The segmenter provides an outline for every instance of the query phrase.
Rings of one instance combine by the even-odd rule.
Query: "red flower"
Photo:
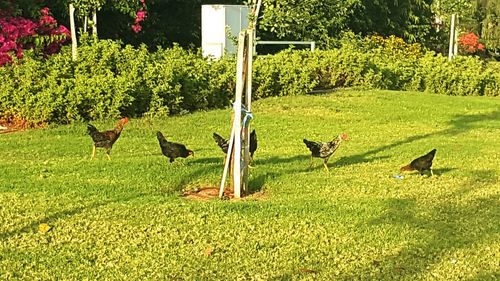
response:
[[[458,41],[461,46],[465,51],[465,52],[470,53],[472,54],[477,52],[478,51],[484,51],[485,47],[483,44],[479,43],[479,37],[475,34],[472,32],[468,33],[467,33],[460,36]]]

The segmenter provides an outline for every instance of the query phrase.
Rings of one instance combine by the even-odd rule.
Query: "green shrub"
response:
[[[205,59],[200,52],[191,52],[178,47],[149,52],[145,46],[136,48],[108,40],[98,41],[86,38],[78,50],[78,59],[72,62],[70,48],[64,48],[61,53],[42,60],[27,53],[22,62],[0,68],[0,117],[12,116],[32,123],[51,122],[64,123],[79,120],[141,116],[145,115],[164,116],[227,106],[234,97],[236,60],[232,56],[217,60]],[[500,62],[487,63],[476,57],[456,57],[450,62],[442,55],[424,51],[418,44],[407,44],[397,37],[384,38],[375,36],[364,38],[350,36],[336,42],[337,47],[329,50],[306,51],[287,50],[276,54],[256,57],[253,66],[253,98],[257,99],[272,96],[295,95],[304,94],[316,89],[328,89],[342,87],[357,87],[371,89],[415,90],[448,95],[477,95],[500,96]]]
[[[491,74],[486,69],[485,63],[479,59],[474,57],[456,57],[451,61],[439,54],[428,53],[420,62],[420,75],[422,76],[423,90],[433,93],[449,95],[484,95],[485,85],[488,78]]]
[[[483,73],[484,79],[484,95],[487,96],[500,96],[500,62],[490,62],[486,65],[486,69]]]

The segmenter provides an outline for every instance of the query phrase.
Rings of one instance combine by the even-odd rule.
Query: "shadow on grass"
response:
[[[493,186],[498,178],[495,170],[479,170],[474,176],[482,178],[486,175],[489,180],[482,183],[473,183],[474,178],[469,182],[465,182],[459,190],[451,192],[439,199],[440,203],[430,206],[423,206],[415,199],[390,199],[385,202],[385,211],[383,215],[368,222],[371,227],[377,228],[381,225],[391,225],[405,229],[410,229],[414,231],[415,243],[408,243],[395,253],[389,254],[357,271],[347,274],[340,279],[355,279],[360,276],[371,276],[372,280],[399,279],[422,279],[441,263],[463,263],[468,261],[460,260],[460,255],[455,259],[446,260],[451,253],[467,249],[473,249],[473,245],[494,244],[495,237],[498,233],[499,208],[498,201],[500,197],[497,193],[487,196],[472,198],[467,203],[457,204],[453,198],[463,198],[464,194],[477,191],[483,188],[489,188]],[[494,280],[491,274],[480,270],[489,270],[489,268],[477,268],[477,281],[488,274],[488,279]]]
[[[95,202],[86,206],[82,207],[72,208],[73,209],[59,211],[38,220],[32,222],[16,230],[4,232],[0,233],[0,240],[6,239],[15,236],[20,235],[24,233],[33,233],[37,232],[37,229],[40,224],[45,223],[51,226],[55,221],[82,213],[86,211],[98,208],[109,204],[121,202],[126,202],[139,197],[143,196],[142,192],[141,194],[137,194],[126,197],[119,197],[99,202]]]
[[[435,175],[439,176],[440,175],[445,174],[451,171],[456,170],[456,168],[448,167],[450,168],[444,168],[432,169],[432,170],[434,174]]]
[[[495,121],[500,120],[500,110],[499,110],[486,114],[466,115],[461,115],[454,118],[448,123],[451,127],[437,132],[420,135],[411,136],[399,141],[372,149],[360,154],[353,155],[340,158],[339,162],[351,165],[355,164],[371,162],[382,158],[373,156],[383,151],[389,150],[399,146],[407,144],[427,138],[435,136],[454,136],[479,127],[481,122],[485,122],[495,120]],[[389,156],[384,157],[389,159]],[[433,149],[429,147],[428,150]]]
[[[217,157],[199,158],[192,159],[191,158],[190,163],[195,164],[211,164],[218,165],[222,166],[223,164],[224,159],[224,155],[221,155],[221,157]]]

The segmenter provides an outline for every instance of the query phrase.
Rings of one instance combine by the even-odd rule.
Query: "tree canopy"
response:
[[[351,31],[357,34],[366,35],[376,34],[384,36],[398,36],[409,42],[418,42],[426,44],[432,41],[445,42],[448,22],[452,13],[458,13],[460,32],[475,32],[488,49],[500,49],[500,1],[496,0],[319,0],[263,0],[257,34],[260,38],[270,40],[315,40],[320,45],[327,45],[345,31]],[[175,42],[183,46],[201,46],[201,4],[243,4],[249,2],[244,0],[38,0],[0,0],[0,10],[9,10],[11,14],[35,18],[42,7],[49,7],[53,15],[63,25],[69,25],[68,12],[68,3],[74,3],[81,21],[82,16],[97,10],[100,37],[120,40],[135,45],[143,43],[152,48],[159,46],[170,46]],[[143,24],[140,29],[134,29],[134,16],[137,20],[137,11],[147,6],[147,15],[141,13]],[[440,18],[445,25],[436,28],[434,20]],[[437,31],[441,32],[441,36],[437,36]]]

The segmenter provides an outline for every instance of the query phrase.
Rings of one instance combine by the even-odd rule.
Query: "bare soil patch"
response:
[[[188,199],[200,201],[207,201],[213,199],[219,199],[219,187],[207,186],[203,187],[200,187],[195,190],[189,191],[184,192],[182,196]],[[251,199],[262,198],[264,197],[262,192],[253,193],[245,196],[241,198],[234,198],[234,190],[226,188],[223,193],[222,199],[227,200],[234,200]]]

